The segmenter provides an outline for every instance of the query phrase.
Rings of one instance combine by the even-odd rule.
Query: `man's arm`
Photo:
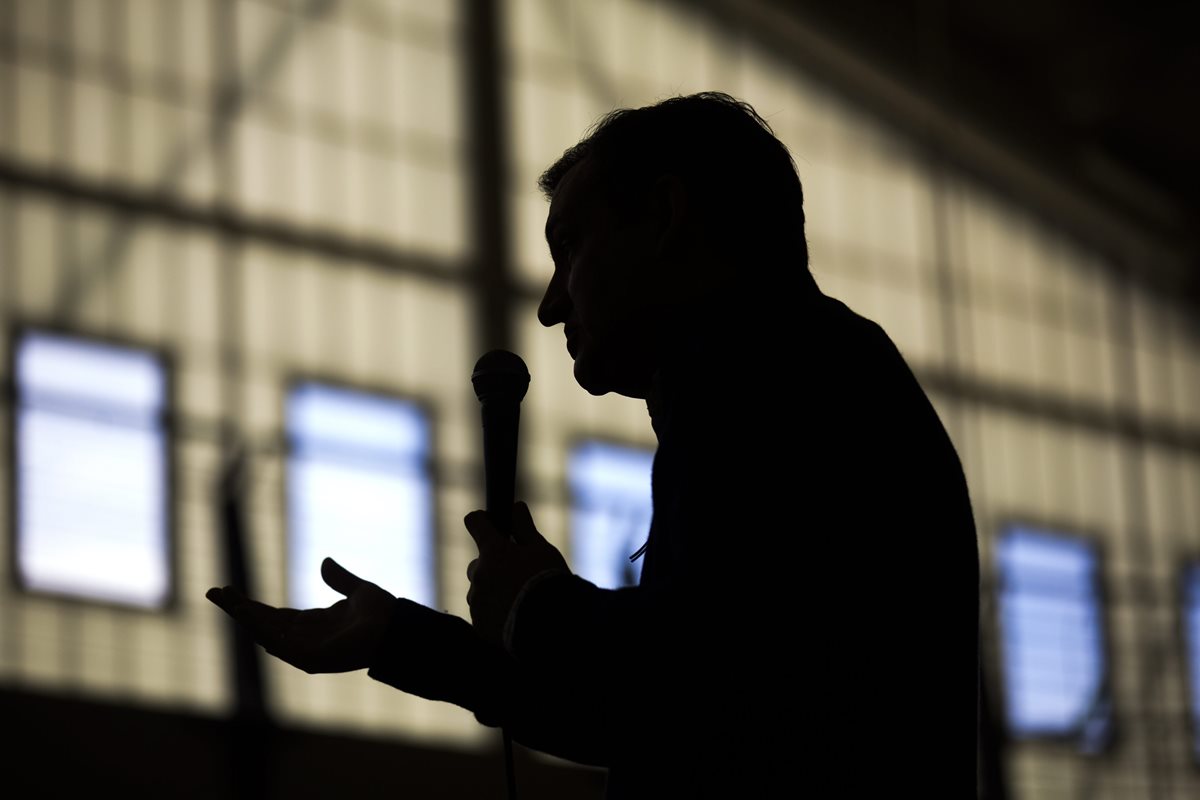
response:
[[[354,671],[367,668],[371,677],[418,696],[453,703],[472,711],[483,724],[507,726],[517,741],[545,752],[582,763],[600,766],[607,764],[606,751],[598,744],[595,703],[577,686],[519,669],[500,647],[483,642],[469,623],[452,615],[440,613],[403,598],[398,599],[379,586],[354,575],[329,558],[323,561],[320,573],[329,586],[346,596],[328,608],[305,609],[275,608],[244,596],[232,587],[211,588],[205,596],[243,626],[268,653],[310,674]]]
[[[432,610],[402,597],[396,601],[388,627],[372,657],[368,673],[369,677],[425,699],[449,702],[471,711],[484,726],[504,726],[515,740],[528,747],[576,762],[596,766],[608,766],[608,750],[600,733],[604,727],[601,712],[585,684],[568,683],[567,676],[534,673],[519,668],[514,660],[500,647],[484,642],[465,619]]]

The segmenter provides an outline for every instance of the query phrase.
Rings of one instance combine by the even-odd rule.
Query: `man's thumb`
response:
[[[350,596],[364,581],[344,568],[331,558],[327,557],[323,561],[321,567],[322,579],[332,588],[344,595]]]

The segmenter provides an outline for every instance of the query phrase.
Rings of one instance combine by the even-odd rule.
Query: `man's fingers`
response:
[[[248,599],[231,585],[219,588],[214,587],[208,590],[205,597],[227,613],[236,618],[238,607]]]
[[[227,610],[223,590],[222,588],[212,587],[206,593],[206,598],[223,610]]]
[[[323,561],[321,567],[321,574],[327,585],[344,595],[348,596],[360,587],[365,581],[347,570],[331,558],[327,557]]]
[[[274,652],[286,639],[286,633],[292,622],[293,618],[298,612],[294,609],[280,609],[247,598],[234,588],[229,586],[219,589],[210,589],[205,596],[217,605],[239,623],[249,630],[255,641]]]
[[[519,544],[531,544],[544,539],[537,530],[528,506],[524,501],[513,504],[513,539]]]
[[[475,542],[481,555],[499,550],[506,542],[506,536],[496,529],[484,511],[478,510],[465,515],[464,524]]]

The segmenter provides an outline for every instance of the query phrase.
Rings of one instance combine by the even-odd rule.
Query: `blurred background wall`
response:
[[[158,787],[196,796],[246,792],[227,723],[255,705],[276,730],[265,793],[340,788],[369,796],[407,790],[422,796],[500,796],[499,736],[459,709],[406,696],[360,674],[311,676],[264,658],[258,692],[235,679],[235,640],[203,591],[231,580],[224,513],[241,515],[246,576],[257,597],[275,605],[328,603],[315,569],[324,554],[394,591],[467,617],[465,569],[474,552],[460,519],[482,503],[477,404],[468,379],[475,358],[494,346],[521,352],[533,376],[522,422],[520,493],[576,569],[604,586],[637,581],[627,559],[648,531],[652,433],[643,404],[613,395],[594,398],[575,385],[560,330],[540,327],[534,312],[552,268],[542,235],[546,206],[535,177],[605,111],[713,88],[750,101],[792,151],[804,187],[813,270],[822,289],[886,328],[929,393],[962,457],[974,503],[982,561],[983,701],[981,780],[985,797],[1175,798],[1200,792],[1200,366],[1194,185],[1171,154],[1194,121],[1155,140],[1153,111],[1190,105],[1170,89],[1195,59],[1157,45],[1179,22],[1164,14],[1134,26],[1082,5],[1038,12],[1034,2],[985,13],[938,2],[817,4],[627,0],[5,0],[0,3],[0,348],[2,363],[0,678],[10,735],[23,741],[11,780],[52,793],[85,771],[92,786]],[[600,796],[604,775],[522,751],[518,772],[528,796]],[[864,735],[863,757],[905,731],[905,720],[880,718]],[[239,447],[247,454],[241,489],[220,491],[222,467]],[[902,625],[881,596],[878,625]],[[1124,64],[1140,78],[1102,84]]]

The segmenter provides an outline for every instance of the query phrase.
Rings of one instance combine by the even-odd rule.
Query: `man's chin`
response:
[[[594,396],[602,396],[609,393],[612,389],[606,386],[601,382],[597,381],[596,377],[592,371],[588,369],[586,359],[582,361],[578,358],[574,362],[574,367],[573,374],[578,385],[590,394]]]
[[[577,358],[574,363],[574,376],[577,384],[591,395],[598,397],[613,393],[633,399],[645,399],[648,389],[640,384],[621,380],[614,380],[613,376],[601,374],[592,366],[593,362],[586,357],[582,359]]]

